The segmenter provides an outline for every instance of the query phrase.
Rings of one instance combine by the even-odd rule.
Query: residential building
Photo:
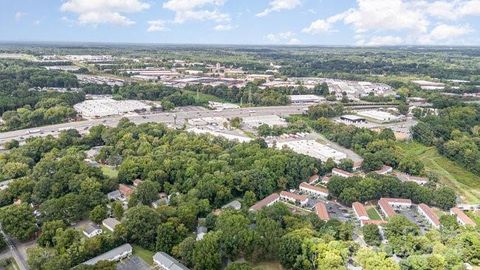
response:
[[[403,182],[414,182],[420,185],[425,185],[427,182],[428,184],[428,178],[424,177],[417,176],[413,176],[405,173],[399,173],[401,172],[397,173],[396,172],[396,177]]]
[[[265,207],[270,206],[279,201],[280,197],[279,194],[275,193],[272,193],[272,194],[266,197],[258,202],[252,206],[251,206],[249,210],[252,211],[257,211]]]
[[[153,260],[156,266],[157,266],[162,270],[188,270],[188,268],[182,264],[177,260],[166,253],[164,252],[158,252],[153,256]]]
[[[240,210],[241,208],[241,203],[237,200],[233,200],[235,201],[232,201],[226,204],[221,207],[222,209],[226,209],[230,208],[236,210]]]
[[[123,184],[119,184],[119,188],[118,189],[122,195],[126,198],[130,197],[133,194],[134,190],[134,189],[127,185]]]
[[[476,223],[469,217],[460,209],[456,207],[452,208],[451,207],[450,214],[457,216],[457,222],[463,226],[467,226],[468,225],[472,226],[476,226]]]
[[[407,208],[411,207],[412,203],[411,200],[407,199],[393,198],[381,198],[378,202],[378,204],[383,213],[385,217],[389,218],[395,216],[396,214],[395,209]]]
[[[382,175],[386,175],[391,173],[393,172],[393,168],[392,167],[387,165],[382,165],[384,166],[380,169],[375,171],[375,173]]]
[[[321,202],[317,202],[315,205],[315,211],[319,219],[326,221],[330,220],[330,217],[327,210],[325,203]]]
[[[418,205],[418,211],[431,225],[433,227],[436,229],[439,229],[440,227],[440,222],[438,217],[429,206],[423,203],[422,203]]]
[[[282,191],[280,194],[280,199],[286,201],[296,204],[298,204],[301,206],[303,206],[307,204],[308,202],[308,197],[303,195],[301,195],[286,191]]]
[[[309,184],[313,184],[320,180],[320,176],[316,174],[314,176],[313,174],[310,178],[309,176],[308,182]]]
[[[119,190],[115,190],[111,192],[110,191],[107,195],[107,198],[110,200],[120,200],[122,199],[122,195],[120,191]]]
[[[354,202],[352,205],[354,212],[358,219],[361,221],[369,220],[369,217],[366,209],[362,203],[358,202]]]
[[[129,244],[124,244],[105,253],[91,259],[81,264],[90,265],[94,265],[100,261],[118,261],[124,258],[126,258],[132,254],[132,246]]]
[[[133,182],[133,186],[136,187],[138,187],[143,181],[140,179],[135,179]]]
[[[338,168],[333,168],[332,171],[332,175],[334,176],[338,176],[346,178],[353,177],[354,175],[354,174],[343,170]]]
[[[329,194],[328,190],[324,188],[311,185],[305,182],[302,182],[299,187],[300,191],[302,191],[302,192],[310,195],[316,197],[322,197],[327,198]]]
[[[98,235],[102,233],[102,230],[100,226],[96,224],[92,223],[91,223],[87,225],[86,225],[84,229],[83,228],[83,233],[86,237],[91,238]]]
[[[114,218],[107,218],[102,221],[102,225],[106,228],[112,232],[114,231],[116,226],[120,224],[121,224],[121,222]]]

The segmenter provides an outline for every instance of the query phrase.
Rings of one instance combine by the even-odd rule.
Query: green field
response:
[[[371,207],[367,209],[367,213],[370,219],[375,220],[382,220],[381,216],[379,214],[375,208],[376,207]]]
[[[103,165],[101,165],[101,169],[104,175],[111,178],[116,178],[118,175],[118,171],[115,169],[109,166]]]
[[[133,245],[133,255],[135,255],[139,257],[149,264],[152,265],[153,265],[153,256],[155,253],[151,251],[145,249],[137,245]]]
[[[398,143],[403,155],[407,155],[416,157],[424,164],[426,172],[432,172],[436,174],[440,177],[440,183],[447,185],[454,189],[460,196],[465,203],[480,203],[480,177],[468,171],[449,159],[440,155],[434,147],[428,147],[418,143],[410,142],[408,143]]]
[[[252,265],[252,268],[255,270],[282,270],[283,268],[280,263],[276,262],[260,262]]]
[[[206,102],[210,101],[219,102],[226,102],[226,101],[218,97],[211,95],[202,93],[198,93],[198,101],[201,102]],[[196,97],[197,93],[193,91],[183,90],[186,93],[188,93]]]

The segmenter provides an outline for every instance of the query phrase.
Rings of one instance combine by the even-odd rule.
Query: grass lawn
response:
[[[428,147],[418,143],[412,142],[400,143],[398,144],[402,152],[402,154],[416,157],[424,164],[426,172],[430,171],[438,175],[440,179],[440,183],[444,184],[454,189],[460,196],[465,203],[480,203],[480,177],[468,171],[449,159],[440,155],[434,147]]]
[[[118,175],[118,171],[115,169],[109,166],[103,165],[101,165],[101,169],[104,175],[111,178],[116,178]]]
[[[371,207],[367,209],[367,213],[370,219],[375,220],[382,220],[381,216],[379,214],[375,208],[376,207]]]
[[[153,256],[155,253],[146,249],[143,248],[137,245],[133,245],[133,255],[135,255],[139,257],[149,264],[149,265],[153,265]]]
[[[279,262],[260,262],[252,265],[252,268],[255,270],[282,270],[283,268]]]

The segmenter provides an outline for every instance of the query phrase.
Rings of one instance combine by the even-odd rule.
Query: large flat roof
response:
[[[102,254],[87,261],[82,264],[90,265],[94,265],[98,262],[103,260],[110,261],[114,259],[118,256],[126,252],[132,253],[132,246],[129,244],[124,244],[107,252]]]

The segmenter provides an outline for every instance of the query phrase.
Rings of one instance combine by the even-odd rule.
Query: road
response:
[[[97,119],[93,119],[40,127],[33,128],[0,133],[0,145],[10,140],[14,139],[22,141],[30,137],[38,136],[55,135],[61,130],[74,129],[84,132],[93,126],[102,124],[108,126],[116,126],[120,119],[125,117],[137,124],[152,122],[158,122],[172,124],[175,122],[180,125],[184,123],[186,119],[209,117],[226,117],[224,118],[255,116],[272,115],[287,116],[293,114],[301,114],[304,110],[308,109],[308,105],[299,105],[295,106],[279,106],[263,107],[247,108],[231,109],[220,111],[215,111],[202,109],[198,109],[187,111],[164,112],[148,114],[136,115],[114,116]]]
[[[29,269],[27,265],[28,265],[22,255],[17,248],[16,244],[14,242],[3,230],[0,223],[0,232],[3,236],[10,250],[12,256],[15,260],[20,270],[27,270]]]
[[[14,139],[22,141],[30,137],[40,136],[55,135],[60,131],[68,129],[76,129],[81,133],[85,133],[90,127],[102,124],[108,126],[116,126],[120,119],[125,117],[137,124],[152,122],[158,122],[170,124],[176,123],[177,125],[181,125],[188,119],[208,117],[222,117],[229,118],[236,117],[259,116],[271,115],[286,116],[294,114],[300,114],[307,110],[310,105],[291,105],[287,106],[252,107],[248,108],[228,109],[221,111],[215,111],[196,108],[186,111],[181,108],[177,111],[171,112],[149,113],[151,114],[113,116],[96,119],[92,119],[80,121],[33,128],[0,133],[0,145],[10,140]],[[359,105],[359,109],[371,108],[374,107],[370,105],[366,107]],[[382,104],[375,107],[384,107]],[[353,106],[349,108],[353,110]]]

